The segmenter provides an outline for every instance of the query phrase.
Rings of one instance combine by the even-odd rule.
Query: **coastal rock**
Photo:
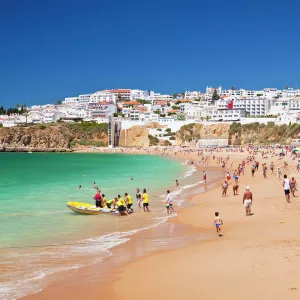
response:
[[[108,138],[107,133],[107,125],[95,124],[91,124],[90,126],[78,124],[74,125],[75,124],[54,124],[52,125],[34,125],[23,127],[0,128],[0,151],[19,151],[23,152],[30,151],[48,152],[57,151],[65,151],[73,146],[81,145],[88,146],[103,146],[107,145]]]
[[[149,133],[147,128],[143,126],[134,126],[128,129],[122,129],[120,133],[119,144],[120,147],[149,147],[150,139],[149,141],[148,135]]]
[[[229,133],[230,124],[213,124],[209,125],[197,124],[193,123],[186,125],[182,126],[176,135],[176,145],[196,146],[197,142],[201,139],[228,139]]]

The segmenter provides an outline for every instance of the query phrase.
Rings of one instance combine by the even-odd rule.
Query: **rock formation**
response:
[[[176,145],[184,145],[195,146],[199,139],[228,139],[229,133],[230,124],[214,124],[208,125],[198,124],[192,123],[194,124],[190,124],[182,126],[176,135]]]
[[[41,152],[46,151],[63,151],[79,144],[82,145],[96,145],[100,143],[107,146],[107,131],[98,128],[100,124],[90,125],[95,128],[81,128],[79,123],[76,127],[71,124],[56,124],[54,125],[39,125],[23,127],[0,128],[0,151],[37,151]]]
[[[120,147],[149,147],[148,129],[146,127],[142,126],[134,126],[128,129],[122,129],[120,133],[119,144]]]

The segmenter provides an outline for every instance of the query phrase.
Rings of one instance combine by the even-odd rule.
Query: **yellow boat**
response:
[[[118,212],[116,209],[102,208],[97,207],[94,205],[85,203],[77,202],[68,202],[67,205],[68,208],[73,211],[77,213],[90,215],[109,214],[118,214]]]

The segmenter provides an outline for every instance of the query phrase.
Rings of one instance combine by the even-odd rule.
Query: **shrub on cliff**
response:
[[[159,141],[159,139],[158,138],[151,135],[148,135],[148,137],[150,141],[150,147],[151,145],[154,146],[158,145]]]

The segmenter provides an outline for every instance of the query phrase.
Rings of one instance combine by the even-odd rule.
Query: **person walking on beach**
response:
[[[264,179],[267,179],[267,167],[265,163],[263,166],[263,173]]]
[[[255,172],[256,168],[254,164],[251,169],[252,177],[254,177]]]
[[[147,193],[145,187],[143,190],[142,200],[143,198],[143,206],[144,212],[150,212],[149,207],[149,195]]]
[[[139,188],[137,188],[136,193],[136,199],[138,208],[140,209],[143,207],[141,206],[142,196]]]
[[[295,191],[297,191],[297,183],[294,177],[294,175],[290,181],[290,189],[293,196],[294,197],[298,197],[295,195]]]
[[[179,182],[180,181],[176,180],[176,188],[180,187],[179,186]]]
[[[222,236],[218,233],[221,231],[221,225],[223,225],[223,222],[219,215],[219,212],[215,212],[214,226],[216,227],[217,236],[221,237],[219,236]]]
[[[234,196],[237,195],[238,195],[238,191],[239,187],[238,183],[234,183],[233,188],[233,192]]]
[[[174,210],[172,202],[172,197],[170,193],[170,190],[167,190],[167,199],[166,203],[167,213],[170,214],[172,212],[174,212]]]
[[[299,172],[300,170],[300,160],[298,160],[296,167],[296,172]]]
[[[270,167],[271,173],[274,174],[274,164],[275,163],[271,162]]]
[[[277,169],[277,173],[279,181],[281,178],[281,170],[278,166]]]
[[[253,196],[249,186],[248,186],[244,189],[246,189],[244,193],[243,200],[243,204],[245,208],[246,212],[246,216],[250,216],[251,214],[251,208],[253,200]]]
[[[222,184],[222,197],[226,197],[227,193],[228,185],[227,181],[223,181],[225,182]]]
[[[290,203],[290,183],[289,179],[288,179],[286,174],[285,173],[284,178],[282,185],[284,189],[284,192],[286,199],[287,202]]]

